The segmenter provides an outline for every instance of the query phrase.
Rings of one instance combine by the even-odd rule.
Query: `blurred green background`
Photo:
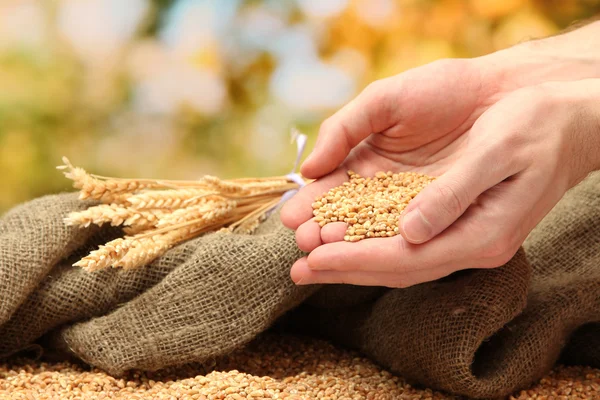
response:
[[[0,212],[19,202],[48,193],[69,189],[69,182],[54,168],[65,154],[75,164],[97,174],[148,178],[193,179],[205,174],[232,177],[280,175],[289,172],[295,155],[288,136],[292,124],[309,134],[311,146],[321,121],[361,91],[369,82],[443,57],[473,57],[500,49],[529,38],[553,34],[574,21],[600,13],[600,0],[253,0],[0,0]]]

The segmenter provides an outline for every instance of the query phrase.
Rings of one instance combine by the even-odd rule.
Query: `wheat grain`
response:
[[[73,400],[78,399],[158,400],[257,399],[306,400],[319,399],[358,399],[381,400],[395,399],[428,400],[457,400],[465,398],[410,384],[403,378],[393,374],[359,354],[324,341],[308,337],[267,333],[260,336],[250,344],[224,357],[214,360],[214,366],[209,370],[198,363],[154,371],[130,371],[119,377],[112,376],[101,370],[64,362],[56,363],[44,363],[40,361],[12,359],[0,365],[0,399]],[[568,367],[557,365],[550,373],[530,386],[507,397],[511,400],[577,400],[600,399],[600,370],[587,367]]]
[[[329,223],[336,222],[346,222],[348,226],[344,239],[345,241],[354,242],[367,238],[386,237],[392,237],[399,233],[398,223],[401,214],[411,200],[427,185],[435,179],[431,177],[413,172],[399,173],[379,172],[373,177],[364,178],[352,171],[348,171],[350,181],[332,189],[322,196],[318,197],[312,206],[314,210],[314,220],[322,227]]]

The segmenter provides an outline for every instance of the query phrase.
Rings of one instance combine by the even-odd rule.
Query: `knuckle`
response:
[[[517,109],[520,117],[527,121],[537,121],[541,113],[547,114],[549,110],[555,102],[556,98],[555,93],[551,85],[545,84],[539,84],[521,89],[515,92],[514,97],[515,101],[520,105]]]
[[[450,58],[442,58],[437,60],[433,61],[426,65],[426,68],[430,69],[432,73],[445,74],[460,74],[472,70],[473,65],[471,60],[466,59]]]
[[[394,259],[392,263],[392,273],[397,276],[401,276],[407,272],[407,268],[406,261],[410,258],[407,255],[407,242],[400,236],[396,236],[397,240],[396,239],[397,247],[396,254]]]
[[[440,69],[444,69],[453,68],[458,65],[459,60],[458,59],[446,58],[440,58],[429,63],[428,66],[431,68]]]
[[[465,210],[468,204],[466,191],[457,184],[438,183],[435,187],[437,193],[438,205],[442,212],[449,216],[458,216]]]
[[[322,122],[320,126],[320,130],[319,134],[326,134],[331,131],[335,124],[335,115],[329,117]]]
[[[487,242],[483,247],[482,256],[487,261],[497,259],[503,255],[507,247],[506,243],[501,241],[499,235],[491,235]]]
[[[483,255],[484,259],[484,266],[490,268],[501,266],[510,261],[518,249],[517,241],[515,240],[515,236],[510,232],[506,232],[496,231],[496,233],[490,236],[487,243],[484,247]]]
[[[488,145],[482,153],[487,160],[494,160],[498,169],[505,171],[520,170],[524,168],[531,156],[530,152],[524,151],[528,148],[527,144],[529,140],[526,127],[508,127],[499,138]],[[511,157],[506,157],[508,153]]]
[[[347,152],[352,148],[351,143],[349,135],[349,131],[347,121],[338,114],[337,113],[327,118],[327,119],[322,122],[319,130],[319,134],[320,138],[331,137],[339,137],[343,138],[346,142]]]
[[[390,283],[389,284],[390,287],[399,288],[407,288],[413,285],[411,284],[407,281],[398,277],[394,277]]]
[[[378,96],[379,94],[384,88],[383,80],[377,80],[368,84],[363,91],[363,94],[367,97]]]
[[[385,108],[389,106],[390,93],[389,88],[390,86],[386,79],[378,80],[371,83],[364,89],[360,96],[359,103],[362,107],[367,108],[371,105],[377,105],[378,108],[383,107]]]

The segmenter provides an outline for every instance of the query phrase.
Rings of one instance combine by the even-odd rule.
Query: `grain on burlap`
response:
[[[592,324],[600,321],[600,173],[596,173],[571,190],[533,231],[523,247],[507,265],[496,269],[466,271],[437,282],[432,282],[405,289],[387,290],[381,297],[345,308],[335,308],[335,304],[345,304],[353,296],[351,286],[343,292],[337,287],[324,287],[316,296],[327,299],[327,307],[316,305],[312,298],[286,319],[287,323],[300,331],[320,334],[335,341],[360,350],[378,362],[412,381],[431,387],[474,397],[490,397],[503,396],[527,386],[547,373],[562,354],[562,361],[600,367],[600,324]],[[355,287],[356,292],[364,297],[364,288]]]
[[[85,207],[73,194],[45,197],[18,207],[0,221],[0,280],[11,305],[10,309],[3,303],[0,330],[0,354],[8,355],[26,347],[53,329],[62,327],[50,335],[53,345],[66,349],[86,362],[115,374],[131,369],[153,370],[194,361],[201,362],[230,352],[246,343],[265,330],[281,315],[315,291],[317,287],[296,287],[289,278],[289,266],[302,255],[295,245],[294,234],[283,227],[276,213],[263,223],[254,235],[215,233],[187,242],[173,249],[149,266],[133,270],[111,269],[90,273],[70,265],[88,251],[120,233],[113,228],[91,230],[66,227],[61,219],[71,211]]]

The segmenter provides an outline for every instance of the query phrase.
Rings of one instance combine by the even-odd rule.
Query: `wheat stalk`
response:
[[[269,211],[276,207],[285,193],[299,188],[299,184],[286,177],[246,178],[223,180],[213,176],[206,176],[196,181],[190,181],[116,178],[90,174],[83,169],[72,165],[65,156],[63,165],[58,167],[80,192],[79,198],[97,200],[102,203],[82,211],[70,213],[65,219],[65,223],[70,226],[86,227],[106,224],[123,227],[126,236],[114,240],[100,247],[73,265],[92,271],[113,267],[129,269],[147,265],[172,247],[208,232],[222,231],[232,233],[252,233]]]

